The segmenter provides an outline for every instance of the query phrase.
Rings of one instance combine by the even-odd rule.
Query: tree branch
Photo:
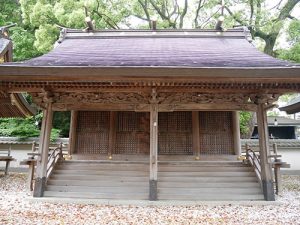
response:
[[[185,16],[187,12],[188,4],[188,0],[185,0],[185,3],[184,8],[181,14],[180,15],[180,19],[179,28],[183,28],[183,21]]]

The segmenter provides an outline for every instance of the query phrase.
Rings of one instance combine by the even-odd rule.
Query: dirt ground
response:
[[[191,224],[268,224],[272,225],[281,224],[300,224],[300,176],[283,176],[284,188],[283,192],[277,199],[276,204],[264,205],[253,204],[253,205],[222,204],[215,206],[211,205],[175,206],[140,206],[128,205],[114,206],[102,205],[80,204],[70,204],[35,202],[29,201],[31,193],[26,190],[26,174],[11,173],[10,175],[5,177],[0,174],[0,224],[7,225],[11,224],[14,225],[18,224],[22,225],[29,224],[82,224],[86,225],[91,224],[135,224],[139,225],[146,224],[180,224],[184,225]]]

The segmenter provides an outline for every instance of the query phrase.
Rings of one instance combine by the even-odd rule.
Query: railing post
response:
[[[63,144],[62,141],[59,145],[59,159],[63,159],[63,153],[62,152]]]
[[[247,142],[245,145],[246,157],[246,158],[249,162],[249,146]]]
[[[36,150],[36,145],[37,145],[35,141],[33,141],[32,146],[32,152],[35,152]]]

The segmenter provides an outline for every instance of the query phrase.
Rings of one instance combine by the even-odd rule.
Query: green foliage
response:
[[[54,25],[46,24],[44,25],[40,25],[39,29],[35,32],[36,41],[35,41],[34,45],[37,49],[39,52],[46,53],[51,50],[52,50],[53,46],[53,44],[57,39],[59,34],[58,30]]]
[[[55,112],[54,115],[53,123],[53,127],[59,130],[60,130],[60,135],[63,137],[67,137],[69,136],[70,120],[71,113],[67,111],[68,112]]]
[[[10,29],[11,31],[11,36],[10,36],[13,41],[14,55],[13,53],[14,61],[20,61],[32,58],[41,55],[41,54],[34,46],[35,39],[34,35],[30,32],[21,27],[15,27]]]
[[[20,7],[17,0],[0,0],[0,26],[4,26],[9,24],[12,23],[19,23],[21,20],[21,12]]]
[[[291,22],[288,28],[288,34],[287,32],[288,37],[288,40],[291,46],[289,49],[281,49],[276,52],[277,53],[279,58],[295,62],[300,63],[300,20],[295,20]]]
[[[242,135],[247,135],[250,131],[249,123],[250,123],[253,117],[252,113],[250,112],[243,111],[241,112],[240,113],[240,131]]]
[[[36,118],[34,117],[24,119],[20,118],[0,118],[0,136],[14,137],[18,137],[21,139],[26,139],[32,137],[39,137],[40,133],[40,131],[36,125],[35,124]],[[58,138],[59,136],[59,130],[54,128],[51,132],[51,139],[52,141]]]

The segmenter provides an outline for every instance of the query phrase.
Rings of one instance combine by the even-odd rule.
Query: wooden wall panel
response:
[[[116,139],[116,143],[114,153],[117,154],[149,154],[150,146],[149,147],[150,135],[150,120],[149,113],[141,112],[118,112],[117,119]]]
[[[78,114],[78,120],[76,134],[76,153],[83,154],[108,154],[109,138],[109,132],[110,112],[96,111],[79,111]]]
[[[232,112],[219,112],[199,112],[200,134],[200,154],[234,154],[233,132],[232,119]]]
[[[160,112],[158,118],[159,118],[158,127],[159,134],[158,135],[158,153],[162,155],[193,155],[192,142],[192,116],[191,112]]]

